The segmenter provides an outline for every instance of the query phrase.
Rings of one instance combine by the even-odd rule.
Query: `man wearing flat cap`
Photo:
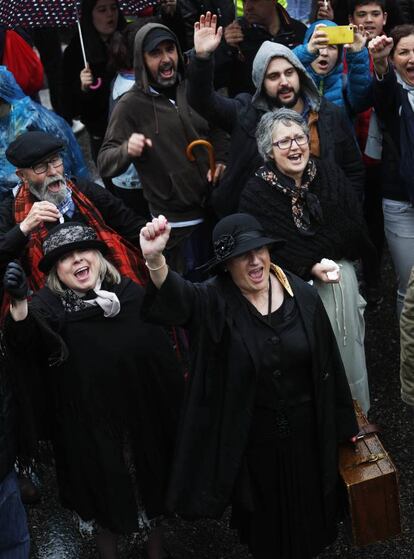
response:
[[[206,209],[206,203],[211,186],[217,182],[224,168],[223,164],[216,164],[215,175],[211,176],[207,151],[202,147],[194,148],[195,161],[190,161],[186,155],[186,147],[194,140],[207,140],[213,144],[217,162],[224,162],[227,157],[228,139],[222,130],[210,128],[209,123],[189,107],[186,97],[187,80],[184,75],[184,62],[176,37],[171,30],[161,24],[147,23],[136,33],[134,49],[135,86],[123,95],[114,108],[98,159],[98,166],[101,176],[108,178],[118,176],[133,162],[140,177],[145,198],[153,215],[165,214],[173,230],[167,250],[168,263],[177,271],[190,276],[193,268],[206,259],[206,252],[210,235]]]
[[[70,221],[84,222],[94,228],[99,238],[107,242],[111,248],[111,258],[123,274],[140,283],[145,275],[142,265],[142,259],[137,248],[139,241],[139,231],[143,220],[112,194],[97,184],[84,180],[69,179],[65,174],[61,153],[63,145],[61,140],[50,134],[40,131],[30,131],[24,133],[11,143],[6,151],[6,157],[16,168],[16,173],[22,182],[15,193],[5,199],[0,205],[0,267],[4,269],[9,261],[20,258],[30,278],[31,288],[37,290],[44,285],[44,276],[38,269],[38,263],[42,256],[42,243],[49,230],[58,224]]]

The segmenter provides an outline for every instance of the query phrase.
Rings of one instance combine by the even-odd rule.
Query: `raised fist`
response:
[[[17,261],[13,261],[8,264],[6,270],[3,280],[3,285],[6,292],[9,293],[10,297],[15,300],[23,300],[27,298],[29,289],[26,275],[21,265]]]

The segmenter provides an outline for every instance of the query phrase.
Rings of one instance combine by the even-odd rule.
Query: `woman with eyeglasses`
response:
[[[370,403],[364,347],[364,313],[365,302],[359,293],[353,261],[366,256],[368,261],[376,255],[365,230],[361,206],[352,188],[340,168],[334,164],[310,156],[308,125],[300,114],[287,108],[263,116],[258,126],[256,134],[259,152],[266,162],[248,182],[241,196],[240,210],[254,215],[264,227],[266,234],[284,238],[288,243],[278,251],[278,261],[282,267],[313,283],[317,289],[330,319],[342,358],[353,398],[358,400],[364,410],[368,411]]]

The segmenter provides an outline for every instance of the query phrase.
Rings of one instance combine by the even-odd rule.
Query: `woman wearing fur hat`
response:
[[[217,269],[217,275],[204,283],[193,284],[169,269],[163,254],[170,232],[170,226],[162,215],[154,219],[141,230],[141,246],[151,277],[143,307],[145,318],[160,324],[181,324],[190,331],[191,377],[180,426],[167,502],[168,508],[186,517],[220,518],[229,502],[233,508],[233,523],[255,559],[307,559],[316,555],[335,538],[336,526],[338,470],[337,455],[338,442],[354,436],[358,431],[348,385],[328,317],[315,290],[297,277],[270,262],[269,248],[272,244],[276,253],[284,242],[267,236],[257,220],[248,214],[233,214],[221,220],[213,231],[214,258],[207,267]]]
[[[107,246],[97,238],[93,229],[81,223],[69,222],[54,228],[43,243],[44,256],[38,266],[47,276],[47,285],[35,294],[29,305],[27,283],[22,267],[13,261],[5,272],[4,285],[12,300],[5,328],[7,344],[11,353],[30,355],[30,364],[20,366],[19,384],[32,383],[35,373],[49,404],[47,421],[54,450],[60,496],[63,505],[77,512],[84,521],[89,521],[96,530],[96,539],[101,559],[116,559],[116,534],[136,532],[140,524],[148,525],[148,518],[158,517],[164,510],[164,496],[174,435],[182,378],[169,337],[163,329],[145,323],[139,318],[144,289],[121,275],[105,257]],[[147,554],[153,559],[166,557],[151,539]],[[31,378],[24,379],[25,371]]]

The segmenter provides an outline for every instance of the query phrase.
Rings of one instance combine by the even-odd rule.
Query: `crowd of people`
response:
[[[0,266],[2,274],[0,380],[0,559],[28,559],[30,540],[24,507],[26,470],[41,462],[46,448],[53,456],[61,505],[77,514],[79,526],[94,534],[100,559],[118,559],[118,536],[144,531],[148,559],[172,558],[163,538],[165,518],[220,518],[231,505],[231,523],[254,559],[311,559],[335,541],[342,508],[338,462],[338,445],[356,443],[358,432],[353,400],[369,413],[370,389],[364,346],[366,305],[380,309],[383,300],[382,255],[387,242],[397,279],[396,308],[401,330],[401,398],[407,405],[414,406],[414,4],[409,0],[241,0],[166,0],[137,14],[124,15],[117,0],[82,0],[79,27],[63,34],[56,29],[0,29]],[[12,45],[36,55],[29,70],[12,62]],[[40,104],[44,66],[53,109]],[[79,148],[74,122],[81,121],[90,146]],[[338,38],[338,26],[347,26],[347,41]]]

